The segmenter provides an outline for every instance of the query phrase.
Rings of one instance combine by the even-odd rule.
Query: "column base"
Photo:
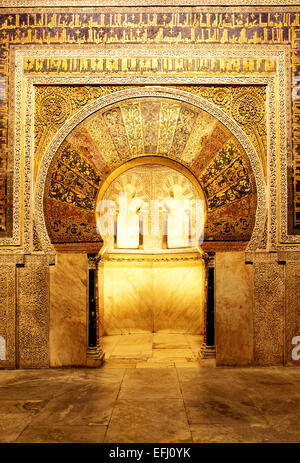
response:
[[[199,360],[208,359],[215,359],[216,357],[216,346],[208,346],[204,343],[203,343],[198,354]]]
[[[87,351],[87,367],[92,368],[97,368],[99,367],[104,363],[104,359],[105,355],[100,346],[96,346],[98,347],[89,347]]]

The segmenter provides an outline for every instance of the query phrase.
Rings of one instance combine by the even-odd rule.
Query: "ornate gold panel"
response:
[[[95,240],[95,223],[90,222],[86,230],[86,239],[83,228],[76,224],[72,215],[63,218],[58,207],[53,208],[53,204],[58,203],[71,205],[77,209],[84,209],[86,213],[94,211],[97,192],[110,171],[126,160],[149,154],[149,146],[153,147],[152,155],[168,156],[183,164],[193,172],[199,180],[205,192],[208,205],[208,221],[206,229],[205,239],[214,240],[249,240],[253,230],[256,204],[256,187],[249,161],[242,147],[228,129],[206,112],[192,105],[170,98],[149,97],[124,100],[97,112],[81,122],[68,137],[68,141],[61,146],[50,168],[45,196],[46,218],[49,233],[53,242],[77,242],[75,229],[79,232],[78,242]],[[106,164],[97,161],[98,156],[102,159],[107,158],[105,145],[98,142],[103,139],[107,140],[109,147],[115,147],[114,155],[109,155],[111,162],[106,159]],[[87,141],[85,145],[91,148],[84,150],[79,142],[83,133]],[[249,199],[241,204],[245,207],[239,207],[233,212],[236,204],[243,199]],[[153,112],[144,109],[155,108],[157,112],[154,118]],[[150,123],[153,119],[157,122],[149,129]],[[143,134],[147,135],[146,141]]]

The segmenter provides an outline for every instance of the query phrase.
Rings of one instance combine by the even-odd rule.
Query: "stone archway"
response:
[[[233,145],[244,154],[239,157],[243,158],[248,165],[248,169],[252,178],[252,187],[257,198],[256,203],[252,208],[251,215],[255,216],[249,240],[248,249],[258,249],[264,228],[266,213],[265,184],[262,168],[257,155],[252,145],[242,130],[224,112],[208,102],[197,96],[188,94],[184,91],[161,87],[144,87],[127,90],[123,90],[99,99],[86,106],[74,116],[59,130],[49,146],[42,161],[37,178],[35,201],[35,217],[38,233],[43,250],[53,253],[53,247],[46,227],[43,203],[49,169],[59,149],[64,149],[64,140],[84,121],[96,117],[97,113],[102,112],[106,118],[114,112],[120,103],[128,102],[141,101],[141,99],[154,99],[181,105],[186,108],[187,116],[190,120],[199,117],[199,113],[203,112],[216,121],[228,135],[227,139],[232,138]],[[201,165],[199,169],[199,160],[193,158],[190,163],[185,159],[181,159],[174,148],[172,153],[162,153],[182,163],[187,167],[197,173],[198,167],[201,175]],[[144,154],[136,145],[131,151],[131,158]],[[112,168],[127,160],[122,158],[117,160],[111,160]],[[186,132],[186,127],[181,134],[188,139],[191,134]],[[109,172],[105,171],[100,183],[104,181]],[[228,196],[233,195],[235,201],[235,192],[229,190]],[[181,110],[179,108],[176,121],[178,126],[178,116]],[[210,194],[215,198],[214,188]],[[117,130],[115,136],[122,135]],[[109,132],[112,136],[114,128]],[[245,164],[240,167],[245,170]],[[221,146],[225,143],[223,139]],[[231,147],[230,157],[233,148]]]
[[[175,162],[187,169],[199,182],[204,192],[208,206],[208,220],[214,231],[221,218],[225,216],[225,224],[234,226],[236,217],[244,223],[245,215],[250,218],[245,227],[246,231],[243,237],[249,249],[258,249],[264,230],[266,211],[265,184],[262,168],[258,157],[251,143],[241,129],[224,112],[202,98],[174,89],[162,87],[145,87],[120,91],[92,102],[76,114],[59,130],[49,146],[41,162],[36,184],[35,205],[35,220],[37,231],[43,251],[54,254],[57,236],[49,224],[48,203],[52,201],[58,206],[55,211],[63,204],[65,212],[54,217],[55,228],[61,219],[64,231],[72,228],[68,218],[78,215],[88,234],[84,235],[86,242],[90,232],[96,236],[94,207],[97,195],[99,190],[111,173],[127,162],[145,156],[162,156]],[[136,125],[140,127],[144,137],[146,126],[139,119],[143,104],[149,110],[149,104],[157,106],[160,124],[154,135],[157,139],[156,146],[146,141],[139,145],[140,137]],[[91,142],[85,143],[86,126],[94,134]],[[137,123],[129,124],[131,110]],[[84,219],[89,215],[94,218],[90,221]],[[79,216],[86,209],[87,216]],[[222,176],[217,169],[221,165]],[[250,206],[245,212],[245,204]],[[76,183],[79,188],[72,188]],[[66,240],[64,233],[61,240]],[[88,222],[91,228],[85,227]],[[155,111],[147,111],[151,115]],[[201,126],[202,119],[206,123]],[[244,232],[243,227],[238,231]]]

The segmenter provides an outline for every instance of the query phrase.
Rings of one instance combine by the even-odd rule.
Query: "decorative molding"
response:
[[[184,261],[186,262],[204,260],[206,259],[206,254],[202,254],[198,252],[191,253],[191,252],[178,251],[173,253],[149,254],[144,254],[136,252],[134,253],[108,253],[103,255],[100,262],[152,262],[173,262]]]
[[[117,0],[112,4],[112,0],[94,0],[90,1],[82,0],[53,0],[49,1],[45,0],[2,0],[2,7],[16,8],[45,7],[48,9],[52,7],[83,7],[87,8],[98,7],[109,7],[113,8],[120,7],[172,7],[176,6],[181,7],[194,7],[217,6],[221,6],[225,8],[229,6],[238,6],[242,7],[253,6],[282,6],[280,7],[294,6],[299,7],[299,3],[298,0],[227,0],[225,6],[223,0],[138,0]]]

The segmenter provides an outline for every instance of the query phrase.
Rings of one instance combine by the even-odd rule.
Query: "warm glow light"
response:
[[[202,243],[205,218],[205,202],[200,190],[196,186],[187,176],[172,167],[156,164],[147,164],[134,167],[122,173],[112,181],[105,193],[97,203],[96,213],[97,221],[97,228],[104,241],[104,247],[109,252],[116,249],[129,250],[139,249],[139,252],[156,253],[179,249],[197,247]]]

